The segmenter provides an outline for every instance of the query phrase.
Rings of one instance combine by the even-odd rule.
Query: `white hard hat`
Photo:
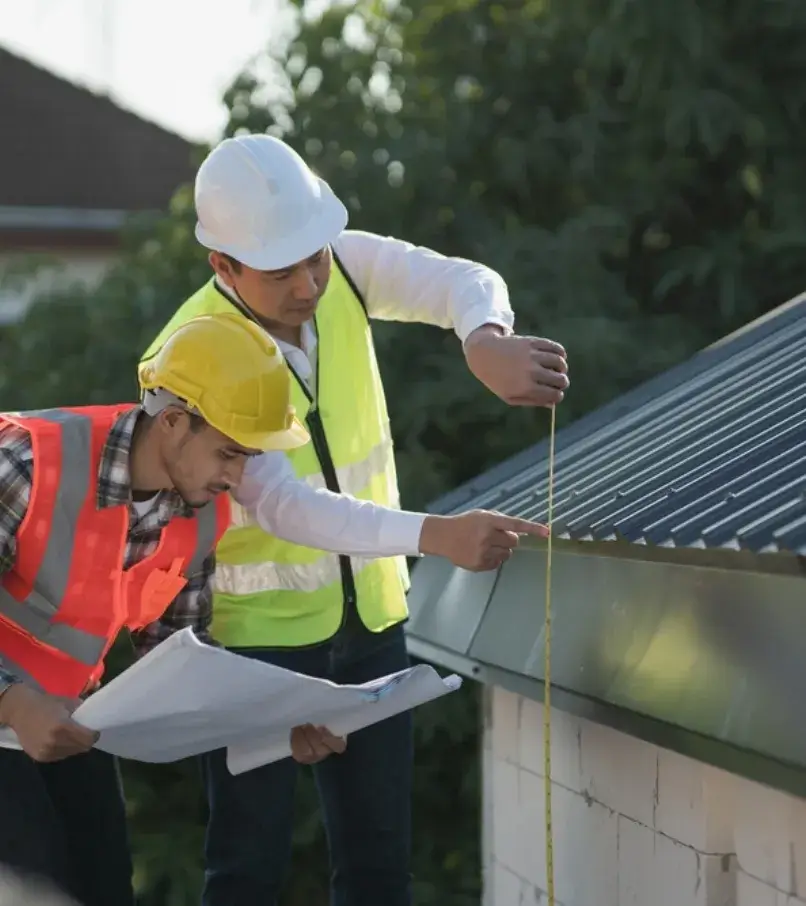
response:
[[[196,238],[205,248],[227,254],[247,266],[260,270],[280,270],[291,266],[309,257],[335,240],[348,223],[347,209],[324,181],[315,176],[297,152],[280,140],[262,133],[226,139],[211,151],[200,167],[195,182]]]

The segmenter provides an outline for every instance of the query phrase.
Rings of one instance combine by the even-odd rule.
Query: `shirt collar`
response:
[[[213,280],[215,286],[234,306],[242,314],[251,320],[256,320],[237,293],[219,279],[218,275],[214,275]],[[313,320],[308,320],[302,324],[303,349],[312,348],[316,343],[316,333]],[[293,355],[299,351],[297,347],[277,337],[264,327],[263,329],[272,337],[285,356]]]
[[[130,461],[130,451],[136,425],[143,411],[138,405],[118,417],[110,430],[101,453],[98,474],[96,502],[99,509],[132,504]],[[160,521],[168,521],[176,515],[190,517],[194,515],[193,509],[184,502],[177,492],[165,490],[159,492],[158,501]]]

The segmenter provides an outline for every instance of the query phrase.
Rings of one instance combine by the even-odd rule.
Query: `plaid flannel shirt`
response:
[[[119,417],[111,429],[101,457],[97,486],[97,505],[99,509],[112,506],[129,505],[130,521],[123,567],[128,569],[154,552],[159,542],[162,530],[173,518],[192,518],[193,512],[175,492],[162,491],[153,507],[140,518],[132,504],[129,463],[129,453],[135,425],[141,410],[137,407]],[[16,554],[15,536],[26,512],[31,491],[34,463],[29,433],[16,426],[7,424],[0,431],[0,574],[12,568]],[[215,555],[212,551],[205,561],[201,572],[193,576],[168,608],[162,618],[133,636],[136,654],[140,656],[176,631],[189,626],[202,641],[212,643],[209,632],[212,615],[212,579],[215,567]],[[0,690],[16,678],[4,668],[0,649]]]

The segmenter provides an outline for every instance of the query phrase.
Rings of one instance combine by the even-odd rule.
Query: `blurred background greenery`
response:
[[[549,336],[567,347],[573,385],[557,416],[561,426],[800,292],[806,280],[806,56],[806,5],[800,0],[509,0],[405,0],[399,3],[359,0],[315,16],[300,13],[297,38],[281,54],[261,57],[228,90],[229,133],[269,130],[288,139],[329,182],[350,207],[353,227],[392,235],[448,253],[479,259],[499,270],[509,282],[519,332]],[[137,357],[178,304],[209,276],[204,253],[193,240],[192,190],[184,187],[160,223],[131,223],[125,256],[96,291],[68,285],[41,297],[21,321],[0,332],[0,406],[10,409],[135,399]],[[541,437],[548,428],[545,413],[507,408],[467,374],[456,337],[425,326],[376,324],[375,333],[393,417],[404,505],[412,509]],[[469,683],[462,692],[417,711],[415,849],[416,903],[467,906],[479,903],[479,711],[476,687]],[[144,906],[183,906],[197,903],[205,810],[193,762],[161,767],[125,765],[138,881]],[[284,906],[326,902],[327,865],[313,786],[309,781],[300,790],[294,860]],[[120,645],[114,670],[127,663],[131,648]],[[266,87],[279,73],[286,88],[278,94]]]

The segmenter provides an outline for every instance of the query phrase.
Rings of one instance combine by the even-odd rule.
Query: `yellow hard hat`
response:
[[[178,327],[154,356],[139,365],[139,379],[142,390],[165,390],[184,401],[201,415],[207,423],[235,442],[247,448],[263,450],[288,450],[304,445],[310,440],[309,434],[297,418],[290,402],[291,376],[281,351],[269,334],[255,323],[234,312],[194,317]]]

